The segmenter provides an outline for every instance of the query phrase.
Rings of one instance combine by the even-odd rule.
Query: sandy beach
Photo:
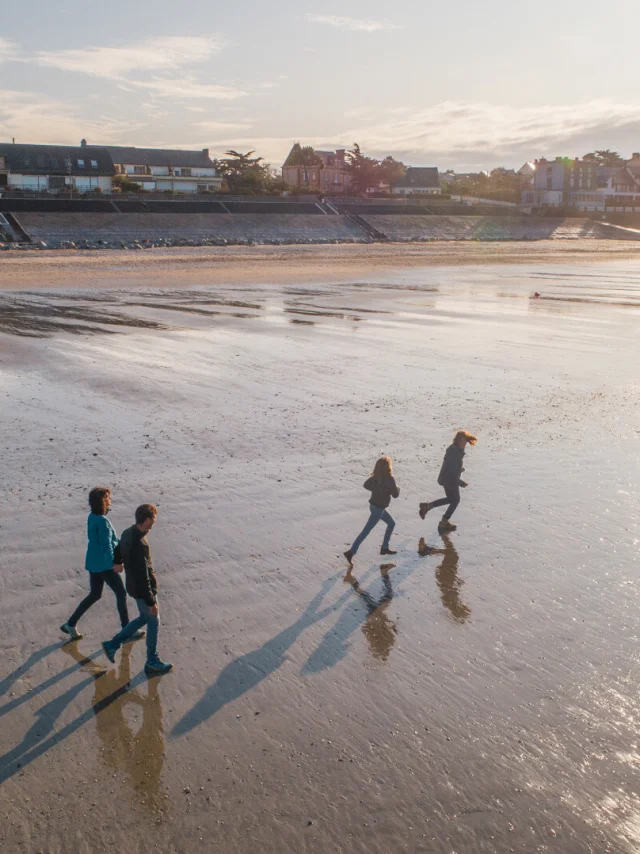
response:
[[[356,245],[312,245],[188,248],[160,248],[144,251],[119,251],[115,250],[26,252],[4,253],[0,258],[0,289],[59,288],[104,288],[136,286],[183,287],[187,285],[270,283],[278,284],[302,282],[335,281],[363,274],[375,275],[379,270],[394,270],[427,266],[532,263],[556,264],[640,258],[640,244],[611,240],[577,239],[503,243],[495,242],[451,242]]]
[[[4,425],[0,587],[0,851],[71,854],[219,851],[228,854],[400,853],[633,854],[640,846],[637,583],[639,510],[638,329],[640,318],[640,254],[627,244],[569,241],[515,246],[502,244],[291,247],[76,253],[5,253],[0,259],[0,390]],[[89,589],[84,563],[87,489],[102,483],[113,488],[112,521],[118,532],[132,523],[135,505],[150,500],[160,509],[150,540],[160,584],[160,652],[176,669],[159,680],[144,677],[144,642],[131,643],[111,666],[99,646],[119,628],[114,598],[108,589],[79,625],[85,639],[65,644],[58,628]],[[381,529],[363,544],[349,576],[342,555],[367,519],[365,480],[380,453],[391,455],[401,492],[390,508],[397,522],[393,558],[380,557]],[[468,454],[458,530],[442,538],[432,513],[420,521],[417,502],[441,496],[436,480],[444,449],[460,426],[480,437]]]

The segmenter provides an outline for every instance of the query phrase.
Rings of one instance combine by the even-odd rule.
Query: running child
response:
[[[461,430],[456,433],[452,444],[447,448],[438,479],[438,484],[444,487],[446,497],[435,501],[419,504],[419,515],[423,520],[428,512],[435,507],[449,505],[438,525],[439,531],[452,531],[458,527],[449,520],[460,502],[460,487],[466,487],[467,483],[461,479],[460,475],[464,470],[463,463],[466,444],[475,445],[477,441],[476,437],[467,431]]]
[[[390,458],[385,456],[377,460],[372,475],[364,482],[364,488],[371,492],[370,505],[370,515],[369,519],[349,550],[343,553],[351,568],[353,564],[353,558],[357,552],[360,545],[380,520],[387,526],[380,551],[380,555],[393,555],[397,553],[389,548],[391,535],[396,523],[386,509],[389,505],[392,498],[399,498],[399,490],[393,477],[392,462]]]

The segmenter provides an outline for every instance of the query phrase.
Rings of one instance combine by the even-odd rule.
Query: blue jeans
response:
[[[150,606],[142,599],[135,600],[139,610],[139,616],[130,621],[124,628],[109,641],[109,645],[116,651],[137,631],[146,625],[147,631],[146,637],[147,657],[147,663],[155,663],[159,661],[157,650],[157,643],[159,623],[159,615],[150,615]]]
[[[370,515],[369,519],[349,550],[355,555],[360,545],[381,519],[387,526],[383,541],[382,548],[389,548],[390,538],[395,526],[395,522],[386,509],[378,507],[370,503]]]

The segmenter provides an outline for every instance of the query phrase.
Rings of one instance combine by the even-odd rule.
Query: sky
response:
[[[248,0],[236,5],[199,0],[112,0],[104,7],[81,0],[30,0],[28,22],[22,4],[0,0],[0,141],[76,144],[84,137],[91,143],[208,149],[217,157],[229,148],[256,151],[278,167],[295,140],[324,150],[359,144],[364,152],[375,157],[393,156],[410,165],[462,171],[518,166],[535,157],[578,156],[597,148],[612,148],[627,156],[640,148],[640,4],[635,0],[538,0],[534,5],[518,0],[395,0],[353,0],[348,6],[327,0],[322,4],[272,0],[267,4]]]

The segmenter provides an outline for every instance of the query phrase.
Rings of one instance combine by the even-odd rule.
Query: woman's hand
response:
[[[466,488],[468,485],[466,481],[460,480],[460,486],[464,488]]]
[[[113,570],[118,573],[122,573],[124,569],[124,565],[122,563],[118,564],[114,564],[113,566]]]

